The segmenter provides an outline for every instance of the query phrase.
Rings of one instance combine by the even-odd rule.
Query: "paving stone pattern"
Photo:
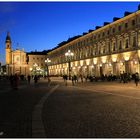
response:
[[[40,83],[35,86],[33,84],[29,86],[27,83],[21,83],[18,90],[14,90],[7,86],[8,90],[4,89],[6,91],[4,92],[0,92],[0,132],[5,132],[0,137],[7,138],[31,138],[32,136],[32,113],[34,109],[34,106],[38,103],[42,96],[44,96],[49,89],[48,87],[47,89],[46,83]]]
[[[134,99],[117,96],[102,93],[90,92],[92,91],[78,90],[77,88],[70,86],[69,87],[63,86],[53,94],[48,99],[44,106],[43,115],[44,125],[45,123],[46,136],[50,138],[139,138],[140,136],[140,100],[136,100]]]

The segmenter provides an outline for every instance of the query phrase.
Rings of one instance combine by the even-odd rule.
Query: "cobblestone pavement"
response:
[[[12,90],[8,81],[4,81],[4,82],[0,84],[2,90],[0,90],[0,134],[0,139],[1,137],[6,138],[31,138],[32,136],[32,113],[34,109],[35,106],[44,95],[48,92],[51,87],[52,86],[48,87],[47,85],[47,82],[39,81],[40,82],[36,85],[35,86],[32,82],[31,85],[27,85],[26,81],[22,82],[20,82],[20,85],[18,90]],[[5,86],[4,84],[5,82]]]
[[[68,86],[61,85],[61,87],[54,92],[47,100],[44,105],[43,114],[43,120],[45,128],[46,133],[46,137],[51,138],[140,138],[140,86],[136,87],[133,83],[126,84],[116,83],[118,82],[111,83],[107,82],[103,83],[100,82],[96,83],[81,83],[74,86],[71,85],[71,82],[68,82]]]
[[[25,81],[20,83],[20,86],[18,90],[12,90],[9,83],[6,81],[0,81],[0,138],[29,138],[33,137],[32,130],[33,130],[32,126],[33,112],[37,104],[39,109],[34,113],[38,115],[35,119],[39,117],[43,124],[44,131],[47,138],[140,138],[140,84],[137,88],[133,82],[127,84],[123,84],[118,82],[92,82],[77,83],[73,87],[71,81],[68,80],[67,87],[61,78],[51,78],[52,80],[50,87],[45,80],[41,80],[36,86],[32,83],[29,86]],[[36,123],[34,128],[38,129],[41,125]],[[45,136],[38,135],[36,134],[33,136],[42,138]],[[58,83],[60,86],[55,90],[53,90]]]

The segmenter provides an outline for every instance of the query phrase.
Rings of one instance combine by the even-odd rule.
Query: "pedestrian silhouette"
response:
[[[138,86],[139,78],[139,74],[137,73],[135,73],[134,81],[135,81],[136,86]]]
[[[30,84],[31,76],[29,74],[27,78],[28,80],[28,84]]]

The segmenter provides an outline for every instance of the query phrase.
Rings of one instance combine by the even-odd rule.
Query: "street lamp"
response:
[[[33,68],[29,68],[30,72],[31,75]]]
[[[6,70],[7,68],[6,72],[8,76],[10,75],[9,72],[9,64],[7,64],[7,66]]]
[[[65,53],[65,55],[68,59],[68,63],[69,73],[69,81],[71,78],[71,62],[70,64],[71,60],[70,62],[72,56],[74,55],[69,49],[68,52]]]
[[[47,72],[48,80],[50,80],[49,77],[49,72],[48,65],[51,61],[48,57],[45,61],[46,67]]]
[[[35,76],[36,74],[37,67],[38,65],[36,63],[32,66],[34,66]]]

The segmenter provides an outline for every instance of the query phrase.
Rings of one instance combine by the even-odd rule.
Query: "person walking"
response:
[[[81,81],[83,84],[83,76],[84,75],[80,74]]]
[[[63,77],[65,85],[67,86],[67,82],[68,76],[65,74],[64,73]]]
[[[139,74],[137,73],[135,73],[135,80],[134,78],[136,86],[138,86],[139,78]]]
[[[74,74],[72,77],[72,84],[74,87]]]
[[[36,74],[34,78],[34,83],[36,84],[38,80],[38,78]]]
[[[17,72],[14,76],[14,89],[18,89],[19,83],[19,78]]]
[[[11,88],[13,88],[14,80],[14,76],[11,74],[9,78],[11,86]]]
[[[67,87],[67,81],[68,77],[69,76],[65,75],[65,84]]]
[[[28,80],[28,84],[30,84],[31,76],[29,74],[27,78]]]

